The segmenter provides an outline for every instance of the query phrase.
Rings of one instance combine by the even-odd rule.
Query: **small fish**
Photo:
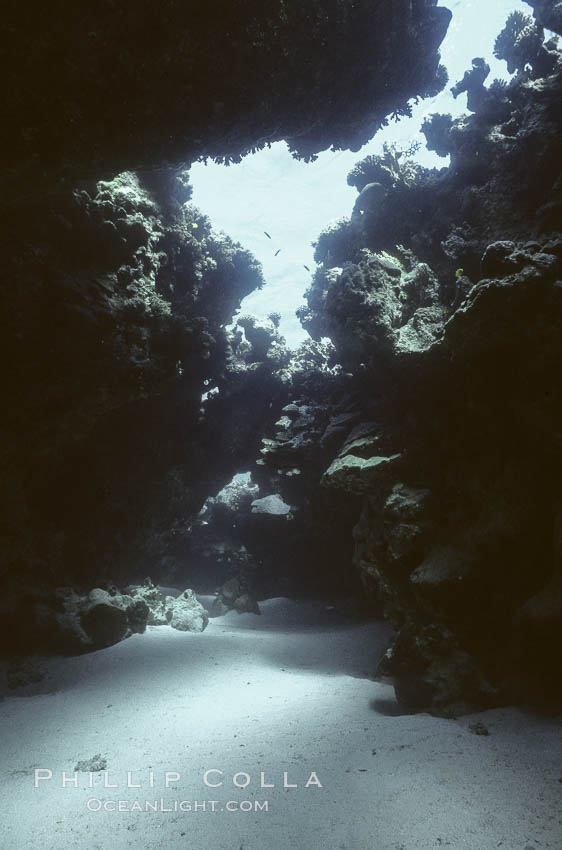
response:
[[[272,238],[268,232],[264,231],[263,231],[266,236],[270,239]]]
[[[283,249],[279,249],[275,252],[274,256],[277,256],[280,252]]]
[[[308,271],[310,272],[310,268],[307,265],[303,264],[304,268]]]

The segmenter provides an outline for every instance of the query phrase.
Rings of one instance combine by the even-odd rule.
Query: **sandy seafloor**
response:
[[[508,707],[451,720],[399,713],[391,686],[368,678],[391,633],[385,624],[360,619],[342,602],[304,602],[274,599],[261,603],[262,616],[232,613],[212,621],[202,634],[184,633],[157,626],[107,649],[79,657],[41,661],[47,675],[42,682],[9,692],[0,704],[2,817],[0,832],[0,850],[102,850],[180,848],[187,850],[427,850],[438,847],[516,850],[562,848],[560,720]],[[96,773],[94,788],[88,788],[88,773],[78,773],[79,787],[61,787],[63,770],[72,779],[76,763],[99,754],[107,760],[107,781],[118,788],[103,788],[104,773]],[[136,804],[171,809],[185,800],[199,811],[129,811]],[[233,786],[232,778],[237,772],[249,774],[250,784],[244,789]],[[34,769],[51,770],[53,777],[34,786]],[[473,735],[468,726],[481,719],[490,735]],[[210,781],[224,780],[220,788],[205,787],[202,775],[211,768]],[[165,789],[165,771],[180,773],[180,779]],[[90,807],[122,805],[125,811],[88,811]],[[322,785],[304,786],[313,771]],[[260,788],[260,773],[275,788]],[[130,781],[143,787],[127,789],[127,771],[131,771]],[[283,788],[283,773],[297,787]],[[267,812],[253,807],[267,801]]]

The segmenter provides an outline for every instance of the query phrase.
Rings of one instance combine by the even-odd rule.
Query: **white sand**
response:
[[[230,614],[212,622],[203,634],[184,634],[165,627],[154,627],[111,648],[85,656],[44,662],[49,675],[42,683],[14,691],[0,704],[2,753],[1,789],[3,797],[0,850],[99,850],[174,848],[193,850],[422,850],[439,847],[514,850],[562,848],[560,726],[554,721],[511,709],[500,709],[452,721],[421,715],[399,715],[391,687],[365,678],[390,635],[387,626],[350,617],[339,602],[330,612],[323,603],[299,603],[277,598],[262,604],[263,616]],[[180,801],[206,803],[206,811],[90,812],[87,800],[122,801],[124,807],[162,799],[165,809]],[[100,753],[107,759],[108,781],[120,787],[103,789],[103,773],[89,790],[87,773],[79,773],[80,787],[61,788],[62,770],[71,777],[76,763]],[[227,801],[268,801],[268,811],[226,811]],[[224,771],[224,787],[205,787],[202,774],[210,768]],[[252,784],[244,790],[233,786],[231,777],[238,771],[250,774]],[[35,768],[52,769],[53,778],[33,788]],[[491,731],[488,737],[473,735],[467,727],[481,719]],[[181,780],[166,790],[164,771],[179,771]],[[313,770],[324,787],[303,787]],[[276,788],[259,788],[261,771]],[[142,789],[127,788],[127,771],[132,771],[132,783],[142,783]],[[298,788],[283,789],[283,772]],[[149,770],[154,772],[154,788],[149,787]]]

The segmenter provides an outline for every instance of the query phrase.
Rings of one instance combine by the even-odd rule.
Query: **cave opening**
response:
[[[561,437],[562,231],[560,4],[546,0],[461,2],[337,0],[190,3],[114,0],[70,10],[59,0],[25,21],[14,5],[0,21],[14,69],[7,91],[2,216],[3,363],[8,363],[1,468],[5,503],[0,530],[0,613],[7,637],[0,647],[0,698],[6,846],[21,847],[215,847],[219,850],[429,850],[437,846],[531,850],[557,846],[562,831],[557,817],[562,603]]]

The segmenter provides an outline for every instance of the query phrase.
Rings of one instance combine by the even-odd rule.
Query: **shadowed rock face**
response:
[[[556,0],[525,0],[533,9],[534,15],[539,25],[558,33],[562,34],[562,4]]]
[[[335,0],[266,3],[216,0],[207,3],[145,0],[134,4],[120,0],[91,0],[73,7],[60,0],[32,11],[11,0],[3,11],[0,32],[5,47],[5,99],[3,117],[4,185],[16,192],[36,189],[37,181],[111,177],[121,170],[158,167],[166,163],[189,162],[202,155],[233,160],[245,152],[284,138],[299,156],[309,157],[328,147],[357,149],[368,140],[391,112],[408,112],[408,99],[440,91],[447,78],[439,64],[438,48],[449,24],[450,11],[436,7],[436,0],[398,0],[389,5]]]
[[[149,572],[157,577],[167,562],[170,567],[182,550],[192,514],[197,512],[212,487],[219,487],[234,474],[241,455],[257,451],[260,433],[282,388],[272,365],[236,366],[225,327],[242,298],[262,282],[261,269],[251,255],[226,237],[213,234],[209,221],[190,205],[160,205],[154,179],[148,188],[131,172],[30,209],[28,205],[3,220],[3,361],[11,364],[6,386],[8,402],[1,425],[3,490],[8,494],[3,515],[2,577],[16,597],[42,587],[74,583],[87,587],[110,576],[122,582]],[[223,394],[202,407],[202,394],[212,387]],[[227,397],[230,418],[219,413]],[[183,186],[184,201],[190,190]]]
[[[408,708],[453,714],[510,700],[560,700],[559,666],[562,641],[562,592],[559,483],[562,465],[560,364],[562,360],[562,204],[559,141],[562,130],[559,103],[561,64],[550,42],[554,63],[546,77],[532,69],[506,87],[487,88],[474,114],[457,120],[435,116],[426,134],[433,147],[451,153],[450,168],[431,173],[398,158],[390,148],[382,157],[370,157],[353,170],[348,181],[358,187],[386,180],[387,191],[378,206],[321,235],[317,245],[318,268],[301,315],[304,325],[318,337],[330,336],[345,369],[352,373],[367,438],[347,440],[325,467],[323,483],[351,498],[362,494],[361,514],[354,531],[354,561],[374,606],[398,626],[398,638],[381,665],[381,672],[394,675],[398,699]]]

